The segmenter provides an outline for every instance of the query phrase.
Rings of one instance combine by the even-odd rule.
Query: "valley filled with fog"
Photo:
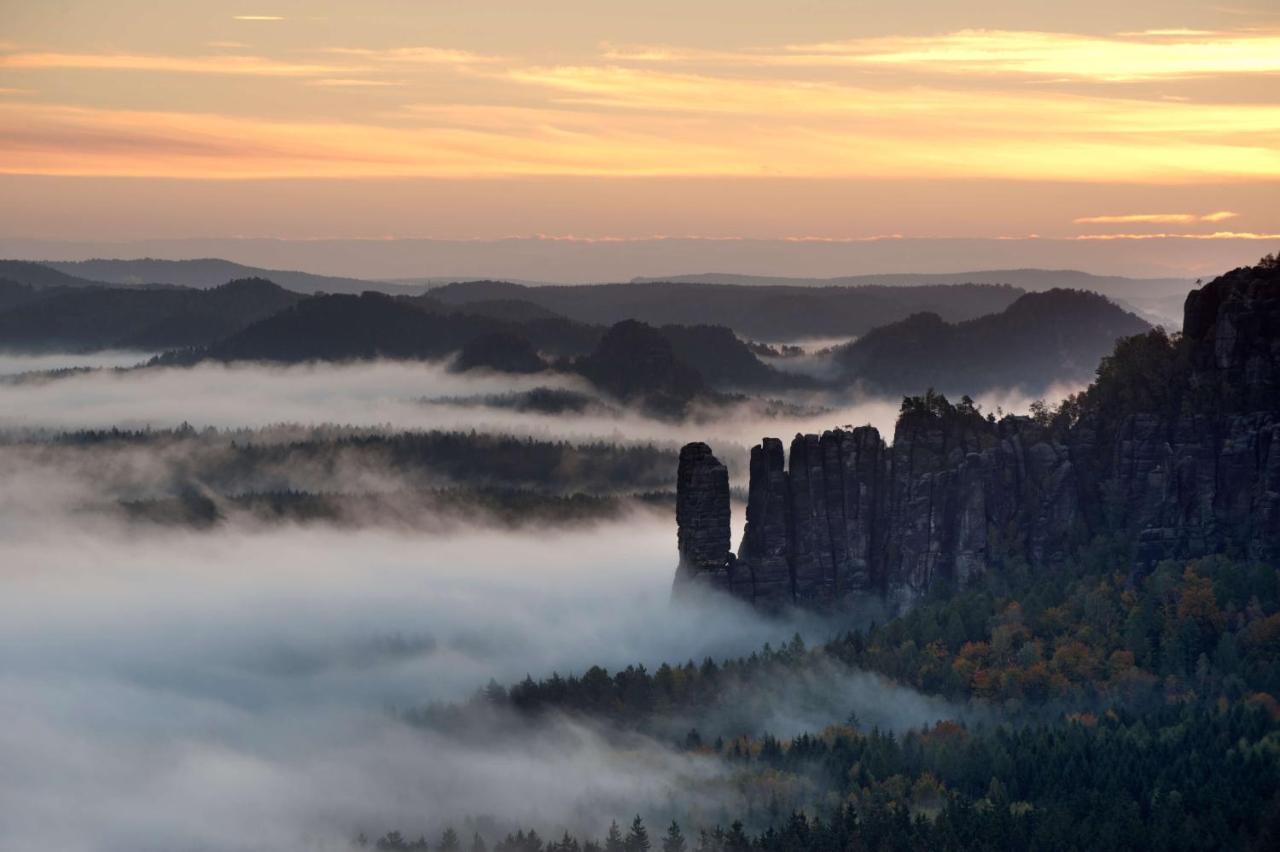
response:
[[[324,425],[403,430],[466,430],[579,440],[598,439],[675,445],[714,436],[717,442],[746,448],[766,435],[786,437],[840,425],[872,425],[891,436],[902,400],[867,391],[782,390],[766,397],[693,404],[683,419],[656,418],[648,411],[607,400],[581,378],[567,374],[510,375],[479,372],[454,373],[441,363],[390,361],[285,366],[209,363],[182,369],[115,370],[131,361],[121,354],[112,365],[59,377],[13,375],[0,389],[0,430],[23,432],[113,428],[173,428],[185,423],[197,428],[232,429]],[[1036,398],[1018,390],[994,390],[973,396],[985,411],[1024,411],[1037,398],[1052,404],[1081,388],[1079,384],[1054,384]],[[539,411],[511,397],[538,389],[573,392],[584,397],[581,409],[570,413]],[[41,370],[67,369],[78,362],[76,355],[40,355]],[[28,360],[18,357],[9,362],[18,367]]]
[[[672,488],[678,444],[711,434],[741,472],[751,442],[842,421],[892,425],[897,406],[888,399],[841,400],[804,393],[776,412],[756,398],[715,405],[673,421],[598,396],[581,378],[452,373],[442,364],[385,361],[287,366],[241,364],[129,370],[138,359],[47,354],[5,361],[12,375],[0,388],[0,710],[8,721],[1,736],[0,823],[11,848],[159,850],[269,848],[347,849],[353,837],[394,827],[429,834],[463,822],[494,834],[524,824],[596,833],[602,816],[636,810],[715,822],[735,812],[748,797],[719,758],[673,748],[693,726],[711,737],[768,731],[784,737],[856,717],[886,730],[905,730],[962,714],[958,707],[866,672],[807,672],[717,703],[694,715],[674,714],[646,732],[615,729],[607,721],[556,716],[530,721],[495,712],[487,737],[458,737],[412,720],[423,708],[467,701],[487,684],[629,666],[736,658],[801,637],[818,643],[881,614],[872,610],[836,621],[796,611],[765,618],[727,597],[671,598],[676,549],[669,501],[633,499],[636,492]],[[627,478],[595,478],[587,467],[564,471],[556,490],[604,490],[619,495],[609,512],[533,523],[457,511],[448,490],[424,498],[424,488],[468,487],[468,479],[413,471],[384,456],[329,442],[472,431],[519,439],[645,448],[651,456]],[[253,490],[381,495],[338,523],[236,512],[233,498]],[[216,506],[215,526],[123,510],[194,494]],[[594,401],[577,413],[515,410],[509,400],[537,388],[585,394]],[[317,447],[250,464],[236,455],[247,447],[291,447]]]
[[[1276,852],[1280,847],[1280,8],[1276,2],[599,2],[0,0],[0,852]]]
[[[1231,748],[1216,776],[1230,791],[1231,822],[1251,838],[1263,836],[1280,677],[1272,645],[1280,599],[1270,558],[1273,384],[1266,357],[1275,261],[1265,259],[1188,296],[1184,334],[1170,334],[1098,293],[989,284],[823,287],[686,282],[539,288],[484,280],[391,294],[290,273],[301,287],[343,285],[345,292],[296,293],[262,277],[138,288],[72,278],[41,264],[0,260],[11,305],[0,309],[0,792],[0,847],[78,852],[304,849],[320,852],[649,852],[659,831],[664,852],[790,852],[815,848],[974,848],[959,837],[1019,837],[1010,846],[1045,846],[1086,813],[1091,849],[1136,826],[1171,825],[1177,804],[1156,767],[1170,766],[1190,810],[1216,809],[1202,765],[1179,756]],[[1113,783],[1129,785],[1104,807],[1061,792]]]

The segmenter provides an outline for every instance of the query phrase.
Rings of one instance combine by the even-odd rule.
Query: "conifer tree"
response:
[[[651,845],[646,828],[640,816],[637,813],[629,830],[625,843],[626,852],[649,852]]]
[[[662,852],[685,852],[686,848],[686,843],[678,823],[673,819],[662,842]]]

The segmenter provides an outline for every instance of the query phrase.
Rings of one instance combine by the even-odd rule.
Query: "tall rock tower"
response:
[[[696,441],[683,447],[680,454],[677,478],[677,515],[679,564],[675,580],[676,590],[691,583],[703,583],[730,592],[732,581],[732,556],[730,552],[730,504],[728,469],[716,458],[707,444]]]
[[[681,563],[678,580],[701,580],[762,608],[835,606],[873,595],[899,611],[913,605],[938,583],[961,586],[986,571],[1012,565],[1044,569],[1070,565],[1082,546],[1102,535],[1127,547],[1133,572],[1146,572],[1161,561],[1227,553],[1267,562],[1280,558],[1280,262],[1270,257],[1257,266],[1236,269],[1188,295],[1181,339],[1154,332],[1125,340],[1099,370],[1097,382],[1054,418],[984,416],[967,398],[956,406],[932,392],[905,400],[889,446],[872,427],[795,436],[787,454],[782,440],[767,438],[752,450],[745,532],[736,559],[729,554],[728,474],[705,444],[690,444],[681,451],[677,508]]]

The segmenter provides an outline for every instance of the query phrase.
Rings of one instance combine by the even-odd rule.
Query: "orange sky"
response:
[[[1270,3],[922,2],[583,0],[370,0],[366,2],[20,2],[0,0],[0,189],[24,201],[0,211],[0,237],[93,239],[223,235],[302,237],[418,236],[476,238],[545,233],[600,237],[670,235],[854,238],[881,235],[995,237],[1273,237],[1280,224],[1280,9]]]

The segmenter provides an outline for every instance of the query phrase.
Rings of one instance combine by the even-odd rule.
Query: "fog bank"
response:
[[[29,354],[0,352],[0,377],[14,376],[29,372],[83,368],[98,369],[127,368],[146,362],[155,353],[145,352],[103,350],[90,353],[61,353]]]
[[[704,439],[716,447],[749,447],[767,435],[788,438],[798,432],[818,432],[841,425],[874,425],[890,439],[901,401],[856,390],[790,395],[787,400],[817,411],[772,413],[760,402],[695,407],[689,418],[675,423],[628,410],[617,412],[592,410],[567,416],[459,403],[458,398],[518,392],[544,386],[593,393],[579,377],[550,373],[527,376],[472,372],[456,375],[437,363],[382,361],[283,367],[248,364],[202,364],[195,367],[88,373],[49,381],[0,386],[0,429],[173,428],[185,422],[197,427],[262,427],[278,424],[336,424],[397,429],[471,429],[557,439],[679,443]],[[997,391],[975,396],[985,410],[1024,411],[1033,399],[1018,391]],[[1044,396],[1052,402],[1079,388],[1061,385]]]
[[[597,529],[535,534],[469,530],[433,536],[390,530],[339,531],[330,527],[220,528],[217,532],[157,531],[147,534],[56,513],[67,494],[51,489],[42,519],[9,513],[18,495],[9,493],[0,553],[0,766],[0,848],[86,850],[338,848],[357,831],[396,828],[434,832],[469,815],[493,814],[542,826],[565,825],[600,833],[605,816],[627,817],[636,807],[669,808],[674,794],[706,815],[723,805],[725,768],[714,759],[674,753],[661,744],[559,721],[525,733],[516,744],[465,745],[399,723],[389,711],[466,698],[493,677],[502,683],[584,668],[741,655],[801,631],[813,642],[831,628],[814,621],[766,621],[730,599],[695,605],[669,602],[675,540],[670,524],[644,515]],[[907,691],[837,679],[796,704],[772,703],[755,723],[778,729],[844,719],[856,706],[883,705],[886,717],[921,725],[935,708],[904,711]]]

